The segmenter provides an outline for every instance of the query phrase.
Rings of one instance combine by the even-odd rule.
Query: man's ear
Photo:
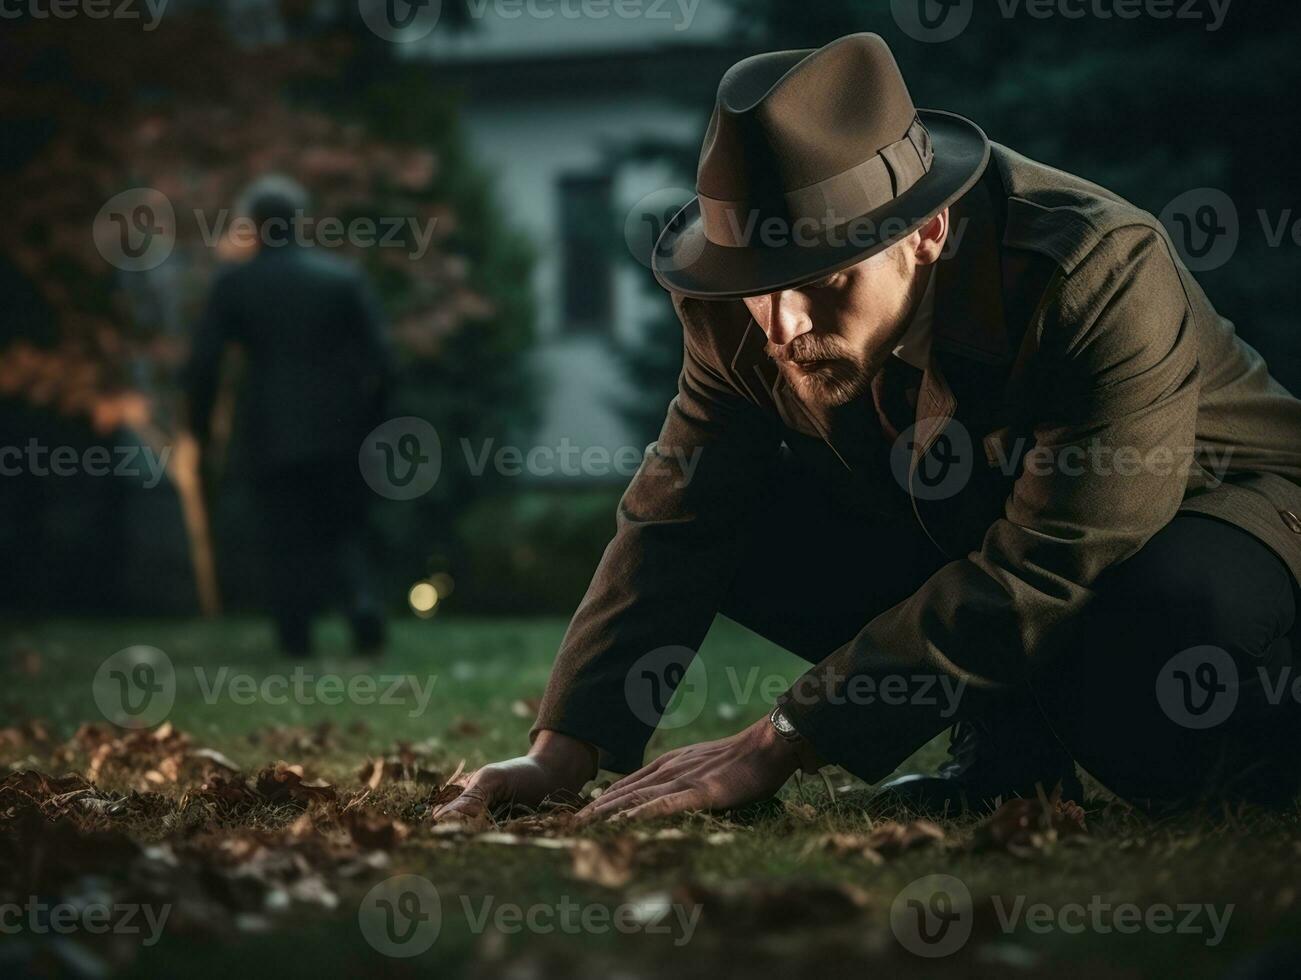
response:
[[[916,233],[921,236],[916,249],[916,258],[919,265],[929,265],[938,261],[941,256],[948,237],[949,225],[949,208],[944,208]]]

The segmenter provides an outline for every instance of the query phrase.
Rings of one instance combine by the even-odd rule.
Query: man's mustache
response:
[[[776,345],[770,342],[765,345],[765,353],[777,363],[797,363],[843,359],[849,356],[832,338],[803,334],[784,345]]]

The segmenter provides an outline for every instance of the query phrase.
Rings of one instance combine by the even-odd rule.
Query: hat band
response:
[[[725,201],[698,194],[705,238],[713,244],[725,247],[748,247],[759,237],[770,233],[763,224],[774,218],[783,223],[785,234],[790,234],[792,225],[812,222],[814,226],[828,229],[840,227],[879,208],[900,196],[931,170],[934,155],[930,135],[920,118],[916,117],[905,136],[854,167],[816,183],[784,194],[778,202]]]

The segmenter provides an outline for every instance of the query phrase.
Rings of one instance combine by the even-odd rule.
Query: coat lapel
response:
[[[962,418],[985,415],[986,403],[1002,393],[996,382],[1004,373],[1011,353],[1004,318],[999,240],[993,202],[984,180],[950,208],[950,240],[936,270],[936,292],[931,356],[919,392],[912,450],[912,471],[952,419],[961,412]]]

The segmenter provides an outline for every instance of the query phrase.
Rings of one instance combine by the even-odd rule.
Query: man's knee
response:
[[[1294,588],[1289,571],[1278,558],[1241,530],[1203,517],[1178,518],[1135,555],[1103,573],[1094,584],[1094,599],[1086,615],[1086,632],[1096,644],[1102,630],[1108,642],[1126,646],[1129,638],[1171,649],[1208,645],[1257,656],[1292,629],[1295,618]]]

